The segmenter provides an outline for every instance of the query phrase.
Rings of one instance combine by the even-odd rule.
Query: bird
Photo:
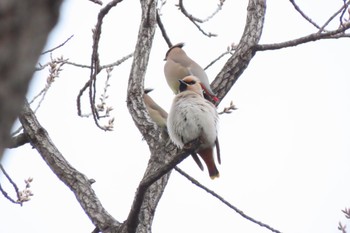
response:
[[[160,127],[162,128],[166,128],[167,122],[168,113],[151,98],[148,94],[150,92],[154,90],[152,89],[148,88],[144,90],[144,96],[143,96],[145,104],[151,119]]]
[[[197,77],[193,76],[187,76],[179,81],[179,89],[180,93],[175,96],[167,120],[167,125],[169,136],[173,143],[181,149],[185,148],[190,143],[198,139],[200,143],[199,147],[196,151],[204,161],[207,167],[209,175],[213,179],[219,176],[219,172],[215,164],[214,157],[214,147],[216,147],[217,159],[221,165],[220,152],[218,138],[218,114],[215,106],[209,101],[204,98],[202,88],[203,85]]]
[[[192,75],[197,77],[200,81],[205,94],[204,96],[209,100],[212,100],[215,104],[219,100],[214,93],[211,88],[209,82],[208,77],[204,69],[189,57],[187,55],[183,49],[184,43],[179,43],[169,48],[169,49],[166,53],[165,60],[166,62],[164,66],[164,73],[167,82],[169,86],[175,94],[179,94],[179,84],[178,80],[180,80],[187,76]]]
[[[154,90],[150,88],[146,88],[144,91],[144,95],[143,96],[145,105],[150,117],[158,126],[162,128],[162,132],[163,134],[167,134],[167,121],[168,113],[151,98],[148,94],[150,92]],[[191,155],[194,160],[201,170],[205,170],[201,162],[196,153],[192,152]]]

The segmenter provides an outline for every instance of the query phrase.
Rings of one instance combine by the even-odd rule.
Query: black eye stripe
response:
[[[187,85],[193,85],[197,82],[193,80],[185,83],[189,84]]]

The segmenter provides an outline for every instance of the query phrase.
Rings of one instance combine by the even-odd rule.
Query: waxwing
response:
[[[154,89],[145,89],[144,92],[144,101],[147,109],[152,120],[160,127],[166,127],[167,117],[168,117],[168,113],[153,100],[153,99],[147,94],[153,90]]]
[[[208,78],[203,68],[199,66],[196,62],[189,58],[183,49],[184,43],[178,43],[170,48],[167,52],[165,58],[166,62],[164,66],[164,72],[167,82],[169,86],[175,94],[179,94],[179,81],[185,77],[191,75],[195,76],[199,79],[202,84],[202,87],[205,93],[205,97],[210,100],[217,102],[218,100],[211,88],[209,82]]]
[[[164,133],[166,133],[167,121],[168,113],[153,100],[153,99],[147,94],[153,90],[154,89],[148,89],[148,88],[144,90],[144,102],[145,104],[151,119],[160,127],[162,128]],[[196,153],[191,153],[191,155],[194,160],[201,170],[204,170],[203,166]]]
[[[170,139],[180,148],[186,147],[187,144],[197,139],[200,139],[200,145],[197,151],[196,151],[204,161],[208,169],[209,174],[212,179],[219,177],[219,172],[214,161],[213,151],[215,146],[217,150],[217,158],[219,163],[221,163],[218,139],[217,134],[218,114],[214,105],[209,101],[203,98],[202,84],[201,84],[199,79],[193,76],[188,76],[183,79],[178,81],[180,83],[179,88],[180,93],[176,95],[173,101],[167,122],[167,126]]]

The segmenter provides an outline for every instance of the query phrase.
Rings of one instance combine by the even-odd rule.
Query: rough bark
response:
[[[68,163],[53,143],[50,138],[46,130],[39,123],[34,113],[30,108],[27,102],[25,102],[19,118],[24,130],[28,137],[31,144],[38,152],[53,172],[75,195],[78,201],[95,226],[97,226],[102,232],[113,232],[120,225],[103,207],[91,186],[93,182],[90,180],[83,174],[78,171]]]
[[[146,72],[155,32],[156,28],[156,12],[157,0],[141,0],[142,14],[138,37],[135,49],[133,62],[129,79],[127,102],[129,111],[136,125],[149,145],[151,153],[151,157],[144,175],[144,179],[150,174],[160,168],[171,155],[164,150],[167,139],[160,139],[160,132],[151,121],[149,117],[143,101],[143,97],[144,79]],[[125,222],[120,232],[151,232],[151,227],[154,216],[155,210],[169,178],[170,173],[168,173],[150,186],[138,189],[137,192],[143,198],[137,198],[137,194],[129,214],[128,218]],[[172,147],[173,151],[177,151],[175,147]]]
[[[261,36],[263,28],[264,21],[266,10],[266,0],[250,0],[248,4],[247,11],[247,15],[245,28],[243,34],[234,54],[228,60],[224,66],[211,85],[213,89],[217,94],[217,95],[221,101],[226,95],[240,76],[248,66],[251,60],[255,54],[255,46],[257,46]]]
[[[45,44],[49,33],[56,23],[58,18],[60,5],[63,0],[2,0],[0,3],[0,73],[0,144],[0,160],[1,160],[4,148],[8,142],[11,128],[21,109],[27,90],[29,82],[33,74],[35,65],[42,50]]]

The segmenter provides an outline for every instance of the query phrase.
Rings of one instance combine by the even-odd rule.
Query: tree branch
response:
[[[320,32],[315,33],[299,38],[293,40],[289,40],[289,41],[272,44],[260,44],[255,46],[255,50],[257,51],[274,50],[291,47],[306,43],[323,39],[332,39],[346,37],[350,36],[346,34],[345,35],[345,31],[350,28],[350,22],[349,22],[345,24],[344,23],[344,27],[341,27],[336,30],[319,33]]]
[[[241,39],[235,50],[234,54],[230,57],[224,66],[211,85],[213,89],[217,94],[217,98],[218,96],[221,101],[223,99],[237,80],[247,67],[251,60],[255,54],[255,48],[259,41],[261,36],[262,32],[266,9],[266,0],[249,0],[247,11],[246,25]]]
[[[94,225],[104,232],[110,232],[115,228],[119,227],[120,223],[111,216],[103,207],[91,186],[91,181],[83,174],[70,165],[65,159],[56,147],[51,140],[46,130],[39,123],[34,113],[30,108],[28,103],[26,102],[20,115],[19,119],[23,127],[25,132],[28,136],[32,145],[38,152],[53,172],[75,195],[79,203]]]
[[[65,45],[74,35],[72,35],[62,43],[59,45],[53,48],[48,50],[41,53],[41,55],[45,55],[44,54],[52,52],[57,49]]]
[[[157,12],[157,23],[161,31],[162,35],[166,42],[169,48],[173,45],[172,44],[167,34],[164,26],[161,20],[158,9]]]
[[[318,29],[322,28],[318,25],[310,18],[305,14],[295,2],[294,0],[289,0],[299,14],[310,23]]]
[[[131,232],[135,232],[137,224],[139,219],[138,216],[141,210],[141,205],[142,207],[144,197],[149,187],[163,176],[168,173],[178,164],[186,158],[198,148],[200,144],[200,140],[195,140],[197,141],[192,142],[191,147],[186,150],[182,151],[172,158],[167,163],[159,164],[160,168],[156,171],[146,172],[138,187],[134,200],[133,204],[126,223],[126,227],[129,233]],[[158,162],[162,163],[163,161]]]
[[[6,193],[8,192],[4,191],[0,183],[0,191],[3,195],[6,198],[10,201],[15,204],[20,204],[22,207],[22,202],[20,202],[20,199],[19,190],[16,184],[8,174],[1,164],[0,165],[0,169],[7,179],[10,182],[14,189],[16,193],[18,202],[14,200]]]
[[[144,179],[141,181],[127,220],[123,225],[121,232],[136,232],[140,233],[146,232],[150,232],[155,210],[165,188],[171,173],[164,175],[154,183],[145,180],[151,174],[158,170],[173,157],[177,154],[178,150],[172,143],[167,144],[168,138],[161,137],[161,133],[158,127],[154,125],[149,116],[143,101],[143,95],[144,81],[155,32],[157,23],[157,0],[146,0],[141,2],[142,13],[140,26],[131,69],[128,86],[127,105],[129,111],[135,124],[148,144],[151,152],[151,157],[145,172]],[[145,187],[152,183],[148,188]]]
[[[197,27],[199,31],[203,33],[206,36],[211,37],[215,37],[218,35],[208,32],[210,33],[205,32],[198,24],[197,22],[202,23],[208,20],[209,20],[209,18],[206,20],[201,20],[188,13],[183,4],[183,0],[179,0],[178,6],[181,12]],[[214,12],[210,18],[214,16],[221,8],[224,1],[220,1],[220,4],[218,5],[218,9]]]
[[[321,33],[325,28],[336,16],[342,12],[344,12],[350,3],[350,2],[349,0],[346,4],[344,1],[344,5],[336,12],[328,19],[320,29],[318,32],[319,33]],[[340,26],[344,27],[342,20],[342,16],[341,14],[340,21]]]
[[[236,212],[244,218],[262,227],[266,228],[271,231],[276,233],[280,233],[280,231],[273,228],[268,225],[257,220],[247,215],[241,210],[236,207],[227,201],[219,195],[213,191],[209,189],[190,176],[178,167],[175,167],[175,170],[190,181],[196,186],[202,189],[207,192],[227,206]]]
[[[19,147],[29,142],[29,139],[27,135],[28,134],[22,133],[16,136],[12,137],[8,145],[7,144],[7,148],[11,149]]]
[[[81,113],[81,98],[83,94],[88,87],[89,91],[89,98],[90,106],[93,118],[95,123],[97,127],[103,130],[108,130],[108,128],[100,125],[99,121],[99,115],[97,110],[95,106],[96,92],[96,81],[97,75],[101,70],[100,62],[99,57],[98,50],[99,44],[102,28],[103,20],[110,10],[123,0],[114,0],[110,2],[104,7],[100,10],[95,28],[93,30],[93,49],[91,57],[91,66],[90,79],[80,91],[77,98],[78,112],[79,116]]]

